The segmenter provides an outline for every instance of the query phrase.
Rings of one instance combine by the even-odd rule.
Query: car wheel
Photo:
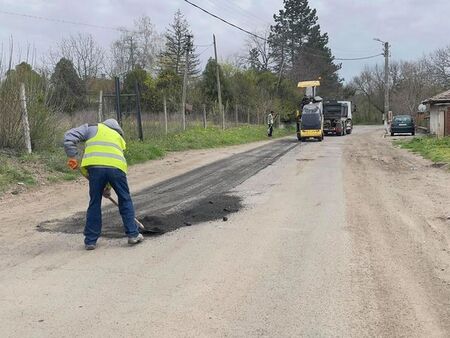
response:
[[[394,132],[391,132],[391,136],[394,136]]]
[[[415,135],[415,131],[412,131],[411,135],[414,136]]]

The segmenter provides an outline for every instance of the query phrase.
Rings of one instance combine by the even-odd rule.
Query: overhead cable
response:
[[[195,4],[188,0],[184,0],[184,1],[198,9],[215,18],[245,33],[255,37],[264,41],[269,42],[267,41],[269,40],[264,37],[258,35],[238,26],[222,18]],[[336,58],[335,56],[334,60],[341,61],[352,61],[369,59],[377,57],[383,54],[378,54],[374,55],[366,56],[354,58]],[[306,54],[313,56],[325,58],[329,56],[302,51],[305,55]]]
[[[193,3],[188,0],[184,0],[184,1],[200,10],[217,19],[231,26],[248,34],[260,39],[265,40],[267,40],[265,38],[258,35],[240,27],[216,15],[212,13],[205,9],[204,9]]]
[[[132,32],[128,30],[123,28],[107,26],[97,25],[93,24],[74,21],[67,20],[56,18],[51,18],[34,15],[20,13],[1,10],[0,9],[0,14],[2,14],[14,16],[18,16],[22,17],[35,19],[62,23],[67,24],[97,28],[111,30],[113,30],[121,32]]]

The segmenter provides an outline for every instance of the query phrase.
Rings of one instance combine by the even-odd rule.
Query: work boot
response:
[[[144,239],[143,235],[141,234],[137,235],[139,236],[133,237],[129,237],[128,240],[128,244],[130,245],[134,245],[139,243],[143,241]]]
[[[85,249],[88,250],[94,250],[96,248],[96,244],[85,244]]]

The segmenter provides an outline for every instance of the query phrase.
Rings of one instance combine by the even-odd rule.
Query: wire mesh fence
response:
[[[61,144],[64,131],[76,126],[86,123],[97,123],[110,118],[119,119],[128,139],[139,139],[139,125],[140,127],[138,116],[140,112],[142,128],[144,138],[154,138],[181,132],[186,129],[204,127],[229,128],[236,127],[246,124],[265,124],[268,111],[259,111],[254,108],[243,105],[226,103],[221,111],[216,103],[210,103],[191,105],[187,105],[184,124],[181,109],[176,109],[173,104],[166,109],[145,107],[140,111],[134,95],[120,95],[120,105],[117,104],[117,96],[106,93],[102,98],[100,103],[100,93],[90,93],[88,103],[83,109],[67,113],[51,105],[49,98],[51,96],[48,88],[25,84],[26,90],[26,102],[28,110],[32,149],[39,149],[50,148]],[[7,84],[2,83],[0,87],[0,149],[8,148],[20,150],[25,148],[25,136],[21,120],[23,115],[20,98],[20,82]]]

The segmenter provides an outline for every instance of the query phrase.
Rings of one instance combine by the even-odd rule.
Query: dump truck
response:
[[[334,134],[340,136],[351,133],[353,126],[352,122],[351,101],[346,101],[328,100],[323,103],[324,125],[324,132],[326,135],[330,134]]]

